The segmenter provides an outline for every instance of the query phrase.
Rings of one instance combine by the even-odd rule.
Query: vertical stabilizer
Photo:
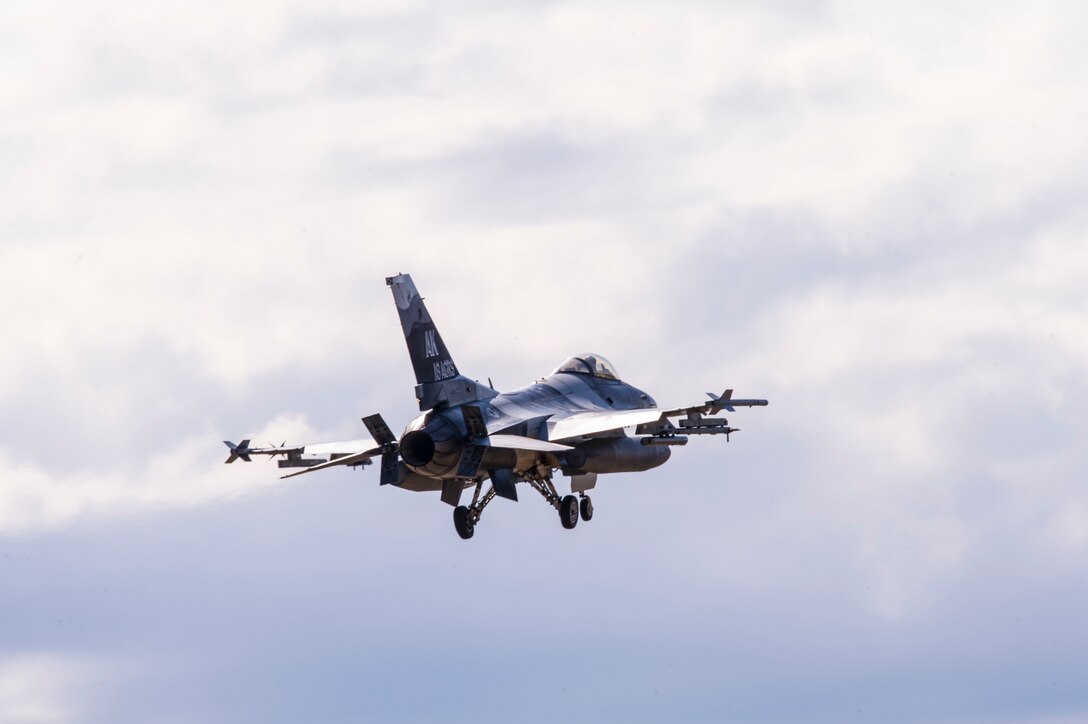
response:
[[[385,279],[392,291],[399,316],[418,384],[439,382],[458,376],[458,370],[410,276],[405,274]]]
[[[493,397],[496,393],[461,375],[448,350],[409,274],[401,274],[386,279],[394,298],[417,382],[416,391],[421,411],[444,405],[454,405]]]

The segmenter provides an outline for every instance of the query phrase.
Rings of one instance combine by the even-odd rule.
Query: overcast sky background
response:
[[[0,3],[0,589],[0,723],[186,723],[482,720],[1071,722],[1088,720],[1088,243],[1088,64],[1081,2],[492,3],[40,3]],[[223,466],[223,439],[317,441],[361,436],[360,416],[380,411],[397,430],[415,414],[411,369],[384,276],[412,273],[462,371],[507,390],[531,382],[573,352],[597,350],[663,405],[691,403],[728,386],[772,405],[729,416],[743,431],[732,440],[695,440],[660,470],[601,479],[594,521],[568,533],[536,495],[491,506],[471,543],[459,540],[437,495],[378,488],[376,470],[339,470],[283,483],[269,462]]]

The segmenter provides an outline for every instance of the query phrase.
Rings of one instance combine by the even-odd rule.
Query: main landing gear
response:
[[[573,529],[580,519],[587,522],[593,518],[593,506],[591,498],[583,493],[568,495],[560,497],[549,477],[528,478],[530,485],[542,495],[548,503],[557,509],[562,526],[566,529]],[[475,526],[480,520],[483,510],[494,498],[496,493],[493,486],[481,497],[482,483],[477,481],[471,505],[457,506],[452,513],[455,529],[460,537],[467,540],[473,538]]]
[[[459,536],[463,539],[469,539],[473,537],[474,533],[475,521],[468,507],[464,506],[457,506],[453,512],[453,517],[455,528]]]
[[[557,509],[562,526],[566,529],[572,529],[577,525],[579,518],[587,522],[592,519],[593,508],[591,499],[580,492],[577,497],[573,494],[560,497],[549,477],[542,477],[528,479],[531,486],[551,505]]]
[[[593,505],[590,497],[582,494],[580,505],[580,512],[582,520],[587,522],[591,520],[593,516]]]
[[[559,515],[561,523],[565,529],[573,529],[576,525],[579,519],[579,508],[578,499],[573,495],[568,495],[562,498],[559,508]]]
[[[481,497],[482,481],[477,481],[475,488],[472,502],[470,506],[457,506],[453,512],[453,518],[456,531],[463,540],[473,538],[475,525],[479,521],[484,509],[496,495],[495,490],[492,485],[486,494]]]
[[[565,529],[574,529],[579,519],[588,522],[593,518],[593,505],[590,497],[580,493],[580,500],[573,495],[567,495],[560,500],[559,513],[561,523]]]

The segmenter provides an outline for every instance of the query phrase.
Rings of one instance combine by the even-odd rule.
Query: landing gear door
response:
[[[583,493],[594,488],[597,481],[597,473],[593,472],[570,476],[571,489],[572,493]]]

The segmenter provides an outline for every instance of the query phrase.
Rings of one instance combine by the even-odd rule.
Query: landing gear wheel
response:
[[[580,507],[581,519],[587,522],[591,520],[593,516],[593,507],[591,499],[588,495],[581,498]]]
[[[453,512],[454,524],[458,534],[463,539],[469,539],[473,537],[474,531],[474,522],[472,518],[468,507],[464,506],[457,506]]]
[[[560,521],[565,529],[573,529],[577,524],[579,517],[579,506],[578,499],[573,495],[568,495],[561,499],[559,510]]]

